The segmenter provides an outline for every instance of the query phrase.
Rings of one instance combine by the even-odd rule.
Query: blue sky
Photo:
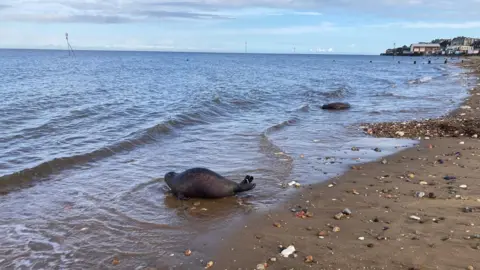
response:
[[[452,38],[459,35],[480,37],[480,0],[312,0],[94,0],[1,0],[0,5],[0,48],[65,48],[65,32],[69,33],[70,42],[74,49],[142,50],[188,51],[243,52],[246,40],[249,52],[291,53],[295,46],[297,53],[332,53],[377,54],[392,46],[394,42],[399,45],[431,40],[438,37]]]

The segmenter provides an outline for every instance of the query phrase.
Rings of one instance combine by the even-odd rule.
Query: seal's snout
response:
[[[165,174],[164,179],[168,186],[169,183],[174,177],[176,173],[174,172],[169,172]]]

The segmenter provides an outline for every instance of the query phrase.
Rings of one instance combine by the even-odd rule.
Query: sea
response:
[[[61,50],[0,50],[0,269],[170,269],[200,269],[214,256],[206,251],[220,241],[212,232],[221,231],[227,233],[230,226],[256,213],[270,209],[300,190],[289,185],[293,181],[305,186],[321,182],[340,174],[353,165],[376,160],[416,144],[414,140],[371,138],[359,126],[367,122],[395,121],[439,117],[458,107],[467,95],[471,82],[467,71],[453,64],[462,60],[438,58],[339,55],[186,53],[170,52],[75,51],[75,56]],[[216,200],[176,200],[166,189],[163,177],[169,171],[179,172],[192,167],[207,167],[235,181],[241,181],[246,174],[254,176],[255,189],[235,197]],[[330,102],[349,102],[352,109],[341,111],[324,111],[320,106]],[[192,256],[183,255],[185,249],[192,249]]]

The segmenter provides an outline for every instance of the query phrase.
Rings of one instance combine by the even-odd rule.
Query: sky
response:
[[[69,33],[69,40],[74,49],[187,51],[220,52],[244,52],[246,41],[248,52],[271,53],[317,53],[378,54],[393,46],[394,42],[398,46],[424,41],[428,42],[436,38],[452,38],[456,36],[480,37],[480,0],[289,0],[83,0],[0,0],[0,48],[13,48],[66,49],[65,32]]]

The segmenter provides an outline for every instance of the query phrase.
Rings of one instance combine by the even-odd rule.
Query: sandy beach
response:
[[[254,215],[244,222],[235,234],[225,239],[212,259],[214,263],[211,269],[446,269],[480,269],[480,142],[476,124],[480,113],[480,89],[477,85],[461,108],[442,118],[420,122],[374,124],[365,126],[365,131],[374,136],[416,138],[421,138],[418,145],[378,161],[353,167],[342,176],[321,184],[299,187],[297,193],[286,203],[263,214]],[[480,59],[471,57],[463,65],[480,73]],[[292,245],[296,251],[285,258],[280,253]]]

